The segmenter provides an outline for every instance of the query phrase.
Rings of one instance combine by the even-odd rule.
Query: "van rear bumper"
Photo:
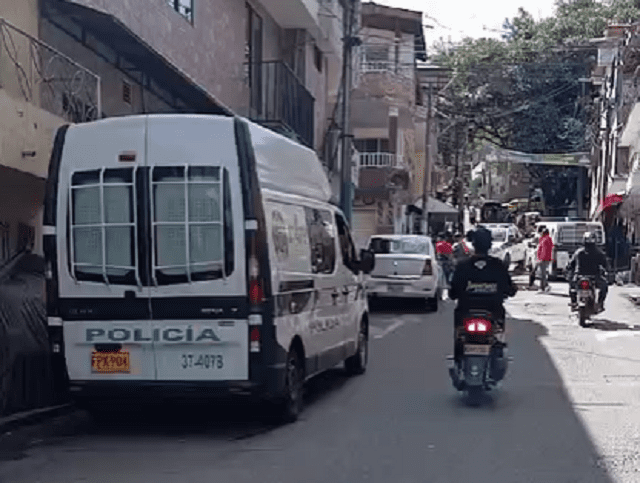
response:
[[[69,390],[71,396],[80,407],[101,404],[125,404],[129,402],[142,403],[148,403],[161,402],[169,400],[212,400],[236,395],[270,399],[276,398],[280,395],[283,388],[285,376],[285,366],[276,365],[266,369],[263,380],[259,382],[250,380],[240,381],[172,381],[138,380],[85,381],[73,380],[69,381]]]

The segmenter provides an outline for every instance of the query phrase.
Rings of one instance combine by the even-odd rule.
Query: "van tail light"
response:
[[[583,290],[588,290],[590,287],[590,282],[587,280],[582,280],[580,283],[580,288]]]
[[[256,326],[252,326],[250,333],[250,352],[255,353],[260,352],[261,347],[261,334],[260,327]]]
[[[488,334],[491,330],[491,322],[485,319],[473,318],[475,319],[469,319],[465,320],[465,328],[466,332],[476,334]]]
[[[250,304],[256,306],[264,302],[265,298],[263,281],[261,275],[259,260],[256,256],[253,255],[248,258],[248,292]]]
[[[422,275],[433,275],[433,271],[432,264],[430,259],[426,259],[428,260],[425,260],[425,264],[423,268]]]
[[[59,314],[58,302],[59,298],[58,273],[56,260],[57,254],[57,244],[55,235],[47,235],[43,236],[43,249],[45,257],[45,290],[43,295],[45,299],[47,316],[57,317]]]
[[[252,305],[259,305],[264,299],[264,294],[259,280],[249,280],[249,300]]]

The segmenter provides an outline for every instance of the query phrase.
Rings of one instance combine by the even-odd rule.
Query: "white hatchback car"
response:
[[[375,235],[370,238],[368,248],[375,253],[375,266],[367,280],[367,288],[369,297],[373,299],[385,297],[412,298],[423,298],[431,310],[437,311],[441,289],[439,281],[441,274],[441,270],[435,256],[434,246],[431,237],[419,235]]]

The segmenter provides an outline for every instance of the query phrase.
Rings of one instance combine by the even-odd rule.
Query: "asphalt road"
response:
[[[508,320],[507,330],[510,352],[515,358],[502,387],[489,395],[480,408],[468,407],[451,385],[446,368],[445,356],[451,352],[452,303],[444,302],[436,314],[423,313],[418,307],[379,308],[373,313],[370,367],[365,375],[350,379],[339,369],[315,380],[309,387],[306,410],[298,423],[279,427],[266,425],[255,406],[233,402],[196,410],[186,407],[171,407],[160,413],[145,412],[128,417],[121,415],[109,423],[97,424],[82,412],[55,421],[45,428],[28,428],[15,434],[0,436],[0,481],[10,483],[132,482],[175,482],[346,483],[367,482],[394,483],[523,482],[568,483],[613,482],[600,460],[541,338],[548,334],[546,327],[525,314]],[[521,303],[536,296],[530,293],[520,293]]]

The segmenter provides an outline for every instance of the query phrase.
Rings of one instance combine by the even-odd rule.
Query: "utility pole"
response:
[[[343,22],[344,27],[343,44],[343,94],[342,117],[342,140],[341,173],[341,199],[340,206],[348,222],[351,223],[352,217],[352,154],[351,145],[353,136],[350,132],[350,98],[352,86],[352,78],[353,74],[352,69],[352,50],[357,41],[353,36],[353,29],[355,18],[355,11],[356,3],[360,0],[347,0],[344,11]]]
[[[426,116],[425,150],[424,157],[423,189],[422,198],[422,218],[423,234],[428,235],[428,224],[429,220],[428,205],[428,190],[430,187],[430,177],[431,155],[431,125],[432,97],[431,82],[428,85],[428,104]]]

